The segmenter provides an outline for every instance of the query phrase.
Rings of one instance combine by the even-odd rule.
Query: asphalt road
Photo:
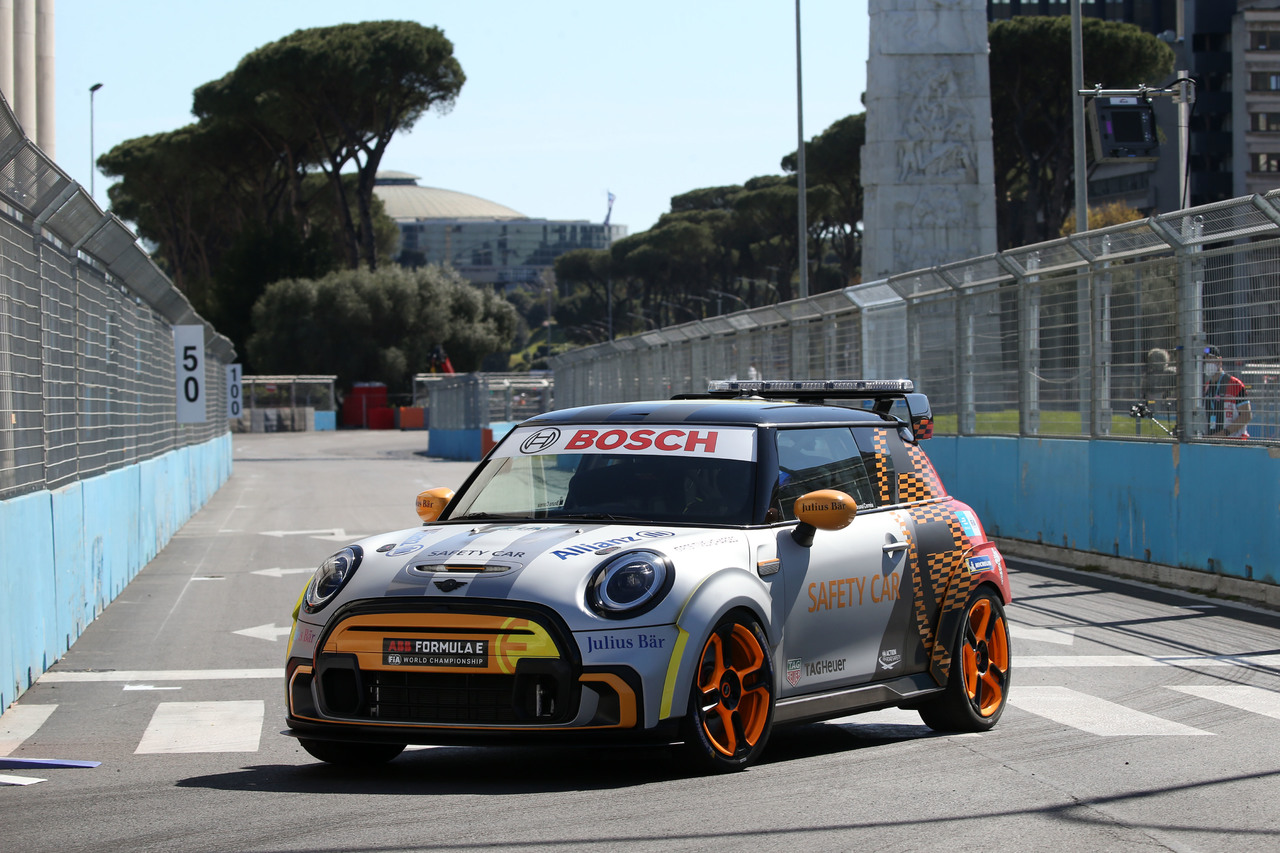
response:
[[[891,711],[776,732],[763,763],[741,774],[707,778],[688,774],[675,754],[661,749],[567,751],[503,748],[441,748],[410,751],[377,772],[353,773],[318,764],[280,732],[284,716],[281,671],[290,611],[311,569],[345,540],[414,524],[413,496],[426,486],[459,484],[471,466],[418,457],[422,434],[389,432],[237,436],[233,478],[0,722],[0,759],[0,849],[8,851],[460,851],[951,850],[1280,851],[1280,616],[1056,567],[1012,561],[1014,666],[1011,706],[993,733],[950,737],[932,733],[911,713]],[[92,768],[30,765],[33,758],[100,763]]]

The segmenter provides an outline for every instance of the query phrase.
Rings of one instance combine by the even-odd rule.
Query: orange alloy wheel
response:
[[[725,756],[732,757],[755,746],[764,732],[770,715],[772,690],[767,663],[767,653],[751,629],[736,622],[722,625],[709,637],[702,654],[696,685],[701,694],[701,725],[712,747]]]
[[[1010,654],[1007,628],[1003,614],[996,612],[989,598],[979,598],[968,613],[961,653],[964,682],[968,697],[975,711],[983,717],[989,717],[1002,707],[1008,678]]]

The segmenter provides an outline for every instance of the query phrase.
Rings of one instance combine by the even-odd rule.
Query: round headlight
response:
[[[638,615],[656,604],[670,587],[673,575],[667,559],[659,554],[647,551],[633,551],[615,557],[597,568],[588,587],[588,605],[599,615],[615,618]]]
[[[353,545],[342,549],[328,558],[320,565],[306,591],[304,602],[308,612],[313,612],[322,608],[330,601],[347,582],[358,566],[362,558],[362,548]]]

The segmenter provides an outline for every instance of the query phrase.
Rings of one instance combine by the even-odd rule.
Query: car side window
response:
[[[896,467],[894,463],[894,448],[901,449],[901,440],[893,429],[881,426],[857,427],[854,434],[860,449],[865,466],[871,475],[876,505],[881,506],[890,506],[898,503],[898,484]]]
[[[849,428],[812,428],[808,429],[782,429],[777,432],[777,445],[779,473],[771,507],[782,520],[794,520],[794,501],[802,495],[820,489],[834,489],[848,493],[861,509],[876,507],[876,497],[872,479],[864,464],[861,453]]]

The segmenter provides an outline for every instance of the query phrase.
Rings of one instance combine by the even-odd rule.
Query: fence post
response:
[[[1076,292],[1077,343],[1078,349],[1078,402],[1080,418],[1081,434],[1087,437],[1093,433],[1094,416],[1093,395],[1093,375],[1095,371],[1092,286],[1093,270],[1092,265],[1087,265],[1082,276],[1077,279]]]
[[[1017,290],[1019,342],[1018,350],[1019,374],[1019,434],[1023,436],[1038,436],[1040,425],[1040,398],[1039,394],[1040,356],[1041,289],[1039,282],[1040,252],[1034,251],[1028,257],[1026,263],[1027,274],[1023,276],[1004,256],[999,256],[1003,266],[1014,273]]]
[[[1200,434],[1202,425],[1201,414],[1200,379],[1203,361],[1203,350],[1206,340],[1203,330],[1203,274],[1202,247],[1199,241],[1203,234],[1204,215],[1182,217],[1182,239],[1175,251],[1178,267],[1178,282],[1175,308],[1178,338],[1178,375],[1177,396],[1179,439],[1186,440]]]
[[[1091,258],[1090,269],[1094,284],[1093,291],[1094,343],[1091,375],[1093,392],[1091,409],[1093,414],[1091,432],[1092,436],[1107,436],[1111,434],[1112,333],[1112,302],[1113,284],[1109,258],[1112,246],[1110,235],[1104,235],[1101,241],[1101,250],[1096,270]]]
[[[974,368],[975,342],[975,319],[973,315],[962,310],[966,307],[965,292],[947,281],[952,290],[952,302],[955,319],[957,343],[956,383],[957,405],[957,430],[959,435],[972,435],[976,433],[976,398]]]

